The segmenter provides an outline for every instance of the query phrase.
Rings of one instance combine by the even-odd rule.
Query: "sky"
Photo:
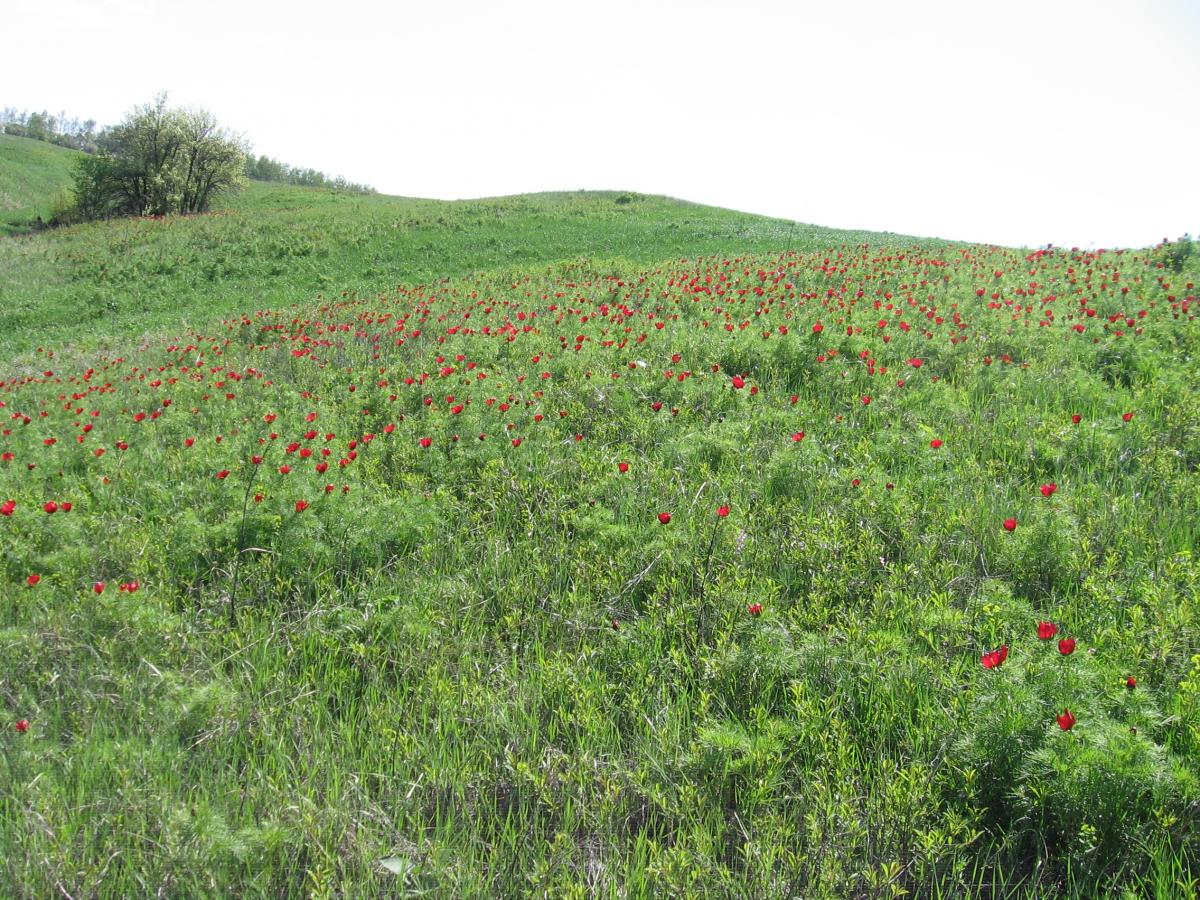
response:
[[[992,0],[835,0],[782,2],[453,0],[309,2],[305,0],[0,0],[5,41],[0,57],[0,107],[51,111],[113,124],[163,90],[173,105],[202,107],[249,140],[256,153],[372,185],[385,194],[455,199],[549,190],[618,189],[652,193],[822,225],[1020,246],[1140,247],[1200,229],[1200,0]]]

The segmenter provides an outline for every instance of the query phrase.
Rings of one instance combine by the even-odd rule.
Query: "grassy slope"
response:
[[[31,139],[0,134],[0,236],[18,234],[27,230],[29,224],[39,216],[48,220],[51,206],[58,194],[70,186],[72,165],[79,152]]]
[[[252,183],[226,210],[203,216],[160,220],[126,220],[86,225],[0,243],[0,359],[40,346],[95,342],[166,328],[178,329],[184,320],[197,325],[240,310],[278,307],[350,291],[372,293],[405,282],[430,281],[477,270],[530,265],[584,255],[644,262],[673,257],[791,248],[808,249],[832,243],[885,240],[885,235],[827,229],[656,197],[637,196],[633,202],[618,204],[616,193],[545,194],[456,202],[336,194],[321,190]]]
[[[615,194],[551,195],[449,204],[256,186],[227,213],[188,220],[113,223],[0,242],[2,353],[67,342],[126,349],[83,379],[61,358],[37,366],[59,373],[1,386],[0,499],[16,502],[0,527],[0,893],[15,896],[607,896],[1049,896],[1194,896],[1187,870],[1200,846],[1200,627],[1197,623],[1200,401],[1188,367],[1198,351],[1194,265],[1172,274],[1144,254],[1025,254],[965,247],[878,248],[878,236],[830,232],[659,199],[617,205]],[[872,247],[734,259],[745,250],[846,240]],[[209,326],[176,344],[160,334],[134,350],[130,333],[176,326],[184,317]],[[1043,618],[1081,641],[1069,658],[1034,633]],[[1006,665],[984,670],[980,653],[1006,643]],[[94,297],[113,305],[98,317],[80,315]],[[1066,705],[1079,716],[1069,733],[1055,724]],[[558,262],[585,253],[626,260]],[[47,516],[47,499],[74,505]]]

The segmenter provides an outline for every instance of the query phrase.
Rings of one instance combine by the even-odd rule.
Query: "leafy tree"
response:
[[[76,200],[80,216],[91,219],[123,215],[158,215],[206,211],[216,197],[243,184],[248,149],[243,139],[220,127],[212,115],[202,110],[168,108],[164,93],[150,103],[137,108],[120,124],[100,135],[98,154],[78,160],[74,177]]]

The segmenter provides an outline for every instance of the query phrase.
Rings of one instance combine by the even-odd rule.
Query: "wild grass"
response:
[[[1195,894],[1199,843],[1200,650],[1196,614],[1200,501],[1194,270],[1171,272],[1156,252],[1050,253],[874,241],[753,255],[717,246],[791,241],[783,224],[648,198],[618,205],[615,195],[537,197],[448,205],[411,201],[412,225],[396,226],[400,201],[303,195],[308,206],[284,212],[98,226],[4,247],[31,274],[78,252],[83,289],[145,299],[150,311],[117,309],[108,340],[28,355],[1,389],[0,498],[15,504],[0,520],[0,846],[4,892],[13,896],[1183,897]],[[237,309],[226,321],[133,345],[120,330]],[[54,281],[22,314],[64,340],[83,329],[58,309]],[[215,284],[244,286],[199,312],[185,305],[215,288],[190,286],[203,266],[230,268]],[[169,248],[184,261],[159,280],[146,268]],[[626,262],[549,259],[588,248]],[[29,324],[16,324],[8,347],[29,350]],[[989,670],[980,658],[1004,644],[1008,659]],[[310,250],[270,259],[268,242]],[[485,274],[456,275],[465,253]]]

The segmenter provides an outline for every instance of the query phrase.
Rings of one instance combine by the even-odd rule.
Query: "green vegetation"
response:
[[[45,222],[52,217],[56,204],[66,205],[72,178],[72,166],[82,154],[33,139],[0,134],[0,237],[27,232],[39,217]]]
[[[555,194],[448,203],[255,185],[217,215],[101,223],[0,241],[0,577],[0,894],[16,896],[1075,897],[1194,897],[1200,872],[1200,392],[1191,365],[1200,347],[1197,256],[1178,247],[1110,253],[1005,250],[833,231],[629,193]]]
[[[833,242],[887,239],[885,235],[831,230],[656,197],[600,192],[549,194],[455,202],[363,195],[252,182],[223,210],[208,216],[118,220],[57,230],[26,240],[0,242],[0,359],[41,346],[109,346],[113,339],[129,343],[144,333],[204,324],[245,309],[284,307],[346,292],[373,293],[406,282],[430,282],[475,271],[550,262],[584,256],[643,262],[686,255],[759,251],[783,247],[809,249]]]

